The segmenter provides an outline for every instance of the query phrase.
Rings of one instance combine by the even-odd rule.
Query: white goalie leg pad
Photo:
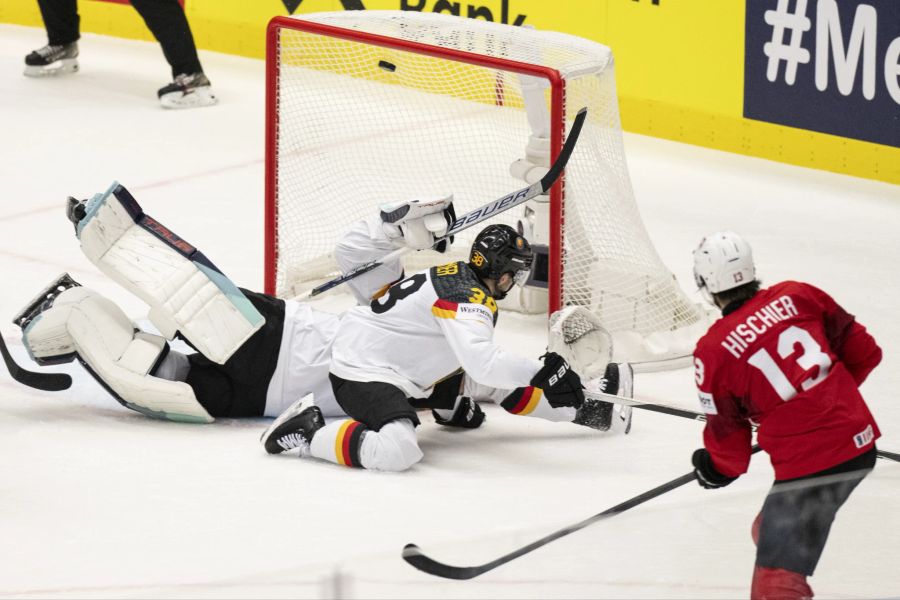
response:
[[[100,270],[151,306],[150,319],[163,335],[171,340],[179,330],[201,354],[221,365],[255,332],[264,324],[264,318],[236,286],[199,251],[144,213],[131,195],[119,183],[114,183],[108,191],[91,199],[86,206],[86,216],[76,225],[83,252]]]
[[[602,325],[599,318],[588,309],[578,306],[570,306],[552,314],[549,321],[548,350],[560,354],[583,380],[589,380],[602,376],[612,356],[613,344],[612,336]]]
[[[407,470],[422,459],[423,454],[418,445],[413,423],[406,418],[386,423],[378,432],[367,431],[360,447],[360,461],[363,467],[367,469],[383,471],[402,471]]]
[[[28,324],[23,333],[23,343],[36,361],[46,363],[70,360],[77,355],[94,376],[125,406],[149,416],[173,421],[207,423],[214,420],[198,402],[191,387],[185,383],[160,379],[150,374],[167,349],[167,342],[160,336],[139,331],[131,320],[114,303],[97,293],[83,287],[75,287],[64,291],[57,296],[51,307],[43,311]]]

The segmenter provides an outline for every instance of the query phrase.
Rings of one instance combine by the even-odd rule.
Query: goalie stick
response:
[[[677,488],[696,479],[692,471],[584,520],[559,530],[521,548],[482,565],[469,567],[458,567],[439,562],[425,555],[416,544],[407,544],[402,551],[402,556],[405,561],[420,571],[436,576],[450,579],[465,580],[474,578],[535,550],[555,540],[580,530],[599,521],[612,517]],[[759,445],[753,445],[752,454],[760,450]]]
[[[44,373],[28,371],[19,366],[14,360],[10,354],[1,334],[0,336],[0,353],[12,378],[16,381],[24,385],[44,391],[61,391],[70,388],[72,384],[72,379],[68,374],[60,373]]]
[[[608,394],[602,392],[585,389],[585,399],[608,402],[629,406],[653,412],[675,416],[698,421],[705,422],[706,418],[705,414],[698,412],[665,405],[641,401],[626,397]],[[878,458],[900,462],[900,454],[878,449],[876,452]],[[757,426],[753,426],[754,431]]]
[[[538,182],[501,197],[460,216],[450,227],[446,236],[435,241],[435,245],[470,227],[546,193],[554,184],[562,173],[573,151],[587,116],[587,108],[582,108],[578,112],[561,151],[547,173]],[[314,297],[374,269],[383,264],[397,259],[410,250],[409,248],[400,248],[375,261],[371,261],[357,267],[345,274],[313,288],[309,293],[309,297]]]

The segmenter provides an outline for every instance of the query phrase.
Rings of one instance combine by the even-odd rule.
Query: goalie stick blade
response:
[[[0,353],[12,378],[16,381],[26,386],[45,391],[55,392],[56,391],[62,391],[70,388],[72,384],[72,379],[68,374],[60,373],[44,373],[28,371],[20,367],[13,359],[9,352],[5,342],[0,335]]]
[[[587,116],[587,108],[583,107],[577,113],[570,131],[557,159],[548,171],[540,181],[542,189],[545,192],[550,189],[562,173],[574,149],[576,143],[579,137]]]
[[[567,138],[554,163],[540,181],[490,202],[458,217],[450,227],[446,236],[434,242],[437,245],[460,232],[508,210],[546,193],[558,180],[574,150],[587,116],[587,108],[582,108],[577,113]],[[377,261],[373,261],[359,266],[349,272],[320,285],[308,292],[309,297],[315,297],[381,265],[397,259],[410,248],[400,248]]]

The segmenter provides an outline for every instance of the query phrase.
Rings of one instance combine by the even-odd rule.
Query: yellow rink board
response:
[[[798,165],[900,184],[900,148],[743,118],[744,74],[745,0],[640,0],[473,0],[469,1],[420,0],[186,0],[186,10],[199,48],[258,58],[265,56],[265,27],[272,16],[289,14],[288,6],[297,7],[293,14],[344,9],[363,5],[368,9],[404,9],[434,10],[561,31],[597,41],[612,47],[616,58],[617,83],[623,126],[628,131]],[[152,37],[132,7],[100,0],[82,0],[79,4],[83,31],[151,41]],[[42,26],[36,0],[1,0],[0,22]]]

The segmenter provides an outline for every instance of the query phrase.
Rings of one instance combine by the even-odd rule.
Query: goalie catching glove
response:
[[[380,215],[384,232],[394,245],[399,248],[404,246],[416,250],[434,249],[439,252],[446,252],[453,240],[453,236],[435,245],[437,241],[447,235],[449,228],[456,219],[452,194],[444,197],[400,202],[382,205]]]

